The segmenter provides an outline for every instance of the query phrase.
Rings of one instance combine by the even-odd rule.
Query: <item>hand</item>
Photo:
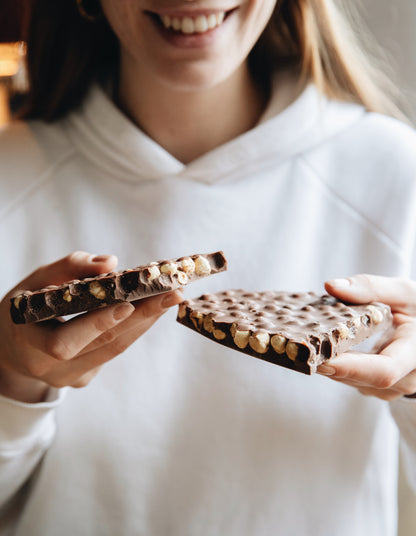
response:
[[[340,279],[327,282],[325,286],[327,292],[342,300],[359,304],[373,302],[383,302],[392,308],[394,328],[388,338],[374,354],[347,352],[331,359],[330,363],[318,367],[318,372],[328,376],[335,380],[357,388],[362,394],[373,396],[389,401],[396,399],[404,395],[410,396],[416,393],[416,282],[403,279],[361,274],[347,279]]]
[[[181,302],[183,297],[179,290],[140,300],[134,303],[123,303],[79,315],[67,321],[56,319],[35,324],[17,325],[12,322],[10,315],[10,298],[24,290],[35,290],[52,284],[58,285],[67,281],[96,275],[114,270],[117,265],[117,259],[113,256],[100,256],[96,257],[84,252],[76,252],[56,262],[39,268],[5,296],[0,304],[0,338],[2,342],[0,350],[0,395],[30,403],[39,402],[43,400],[50,386],[60,388],[65,386],[82,387],[88,384],[103,364],[121,353],[148,329],[168,308]]]

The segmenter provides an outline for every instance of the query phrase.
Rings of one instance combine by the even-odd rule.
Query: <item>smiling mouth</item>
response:
[[[150,13],[154,19],[166,29],[176,33],[189,35],[194,34],[202,34],[212,30],[222,25],[225,20],[234,9],[227,11],[220,11],[206,15],[188,16],[178,17],[180,16],[161,15],[154,13]]]

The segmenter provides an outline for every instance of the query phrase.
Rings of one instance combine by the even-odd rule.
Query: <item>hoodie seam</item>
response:
[[[405,260],[406,256],[402,246],[398,243],[374,222],[368,218],[353,205],[345,199],[325,182],[324,178],[320,172],[311,164],[306,155],[299,156],[299,163],[304,165],[314,176],[319,182],[322,187],[335,199],[342,205],[362,220],[366,225],[370,229],[393,248],[400,257]]]

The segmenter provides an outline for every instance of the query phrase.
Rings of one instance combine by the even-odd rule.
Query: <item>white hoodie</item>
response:
[[[0,490],[3,533],[15,536],[196,536],[306,536],[391,536],[396,533],[396,491],[399,427],[409,460],[409,475],[416,486],[416,400],[403,399],[389,404],[318,375],[310,377],[226,349],[177,324],[173,309],[121,356],[108,363],[87,388],[50,393],[49,402],[33,405],[0,399]],[[223,249],[229,261],[229,271],[188,286],[185,295],[190,297],[231,288],[323,291],[323,281],[362,272],[406,276],[415,275],[416,197],[416,137],[413,130],[389,118],[365,112],[361,107],[327,101],[311,86],[284,111],[276,116],[274,98],[258,127],[184,166],[129,122],[98,87],[93,88],[82,108],[55,124],[15,124],[0,137],[0,213],[1,287],[4,293],[37,266],[52,261],[76,249],[119,255],[121,269],[154,260]]]

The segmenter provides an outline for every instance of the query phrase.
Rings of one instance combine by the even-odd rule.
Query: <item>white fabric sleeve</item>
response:
[[[410,398],[402,397],[390,403],[390,407],[391,413],[400,431],[401,437],[401,444],[403,455],[405,470],[410,485],[416,493],[416,398]],[[409,275],[412,280],[416,281],[416,221],[416,194],[414,198],[413,208],[411,212],[413,221],[411,226],[412,230],[409,234],[412,245],[409,261]]]
[[[14,495],[30,476],[53,440],[56,427],[54,413],[54,408],[60,404],[65,394],[66,390],[51,389],[45,402],[34,404],[23,403],[4,397],[0,395],[0,508]]]
[[[401,398],[389,403],[391,413],[400,431],[401,437],[401,444],[404,461],[405,471],[410,485],[416,493],[416,399],[411,399],[403,397]]]

